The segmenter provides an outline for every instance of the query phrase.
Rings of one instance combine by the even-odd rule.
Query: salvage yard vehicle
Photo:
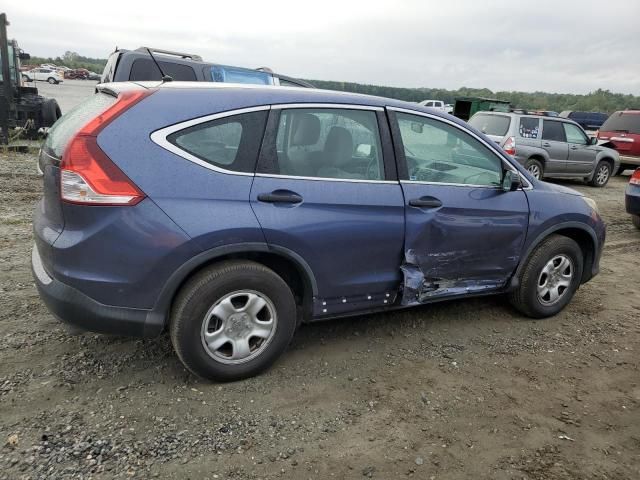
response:
[[[580,125],[584,130],[591,131],[597,131],[607,119],[608,117],[607,113],[597,112],[571,111],[562,111],[559,116],[565,118],[572,120]]]
[[[633,169],[640,166],[640,110],[626,110],[613,113],[602,126],[599,131],[597,136],[598,140],[612,146],[620,155],[621,170],[628,169]]]
[[[631,216],[633,224],[636,228],[640,229],[640,168],[637,168],[632,175],[625,192],[625,206],[626,210]]]
[[[274,85],[313,88],[308,82],[290,77],[274,73],[267,68],[252,69],[211,63],[205,61],[198,55],[144,47],[140,47],[135,50],[117,49],[110,55],[103,71],[101,82],[105,83],[110,82],[162,80],[163,74],[168,76],[175,81],[188,81],[240,83],[263,85]]]
[[[51,84],[58,84],[64,81],[64,76],[57,70],[52,69],[43,67],[38,67],[28,71],[22,73],[23,78],[28,82],[39,81],[45,81]]]
[[[8,39],[7,33],[8,19],[3,12],[0,16],[0,144],[10,144],[18,147],[16,140],[33,139],[38,137],[43,129],[51,126],[62,115],[56,99],[46,98],[38,94],[37,88],[24,86],[21,68],[21,61],[30,59],[30,55],[19,48],[17,41]]]
[[[550,178],[570,178],[581,179],[594,187],[604,187],[611,176],[618,171],[620,164],[620,156],[615,150],[597,144],[597,139],[589,137],[580,126],[573,121],[556,117],[545,117],[508,112],[501,113],[493,112],[479,112],[469,120],[469,124],[488,136],[525,167],[530,174],[537,179]]]
[[[459,97],[461,98],[456,98],[453,110],[453,115],[463,120],[467,121],[476,113],[480,111],[491,111],[508,112],[510,108],[510,102],[502,100],[479,97]]]
[[[551,317],[566,307],[579,287],[597,274],[606,231],[594,201],[573,190],[537,181],[491,140],[459,120],[416,104],[377,97],[320,90],[185,82],[100,84],[95,94],[63,118],[52,128],[38,160],[44,173],[44,196],[35,212],[32,269],[41,298],[55,316],[85,330],[126,335],[157,335],[168,328],[176,354],[190,371],[213,380],[234,380],[254,375],[271,365],[287,346],[300,322],[389,310],[487,294],[506,294],[513,306],[529,318]]]

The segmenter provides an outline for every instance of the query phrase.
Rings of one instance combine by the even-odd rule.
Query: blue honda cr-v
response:
[[[504,292],[521,313],[536,318],[554,315],[567,305],[580,285],[596,275],[606,230],[593,201],[572,190],[535,180],[488,138],[451,116],[413,104],[381,98],[298,88],[169,83],[160,86],[126,83],[98,86],[98,93],[61,118],[52,129],[40,155],[45,191],[34,218],[35,244],[31,263],[42,300],[58,318],[87,330],[130,335],[155,335],[168,328],[177,354],[190,370],[209,379],[230,380],[253,375],[270,365],[286,348],[299,322],[406,307],[448,299]]]

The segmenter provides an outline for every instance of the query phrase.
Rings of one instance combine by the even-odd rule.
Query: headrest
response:
[[[293,130],[292,143],[291,141],[292,146],[305,146],[317,144],[320,134],[321,126],[320,119],[312,114],[304,113],[302,114],[297,114],[293,116],[294,121],[292,126]]]

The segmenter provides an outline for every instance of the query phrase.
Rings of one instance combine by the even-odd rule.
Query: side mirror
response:
[[[519,174],[510,170],[506,170],[504,173],[502,183],[502,190],[505,192],[515,191],[520,187],[522,183]]]
[[[597,145],[598,139],[597,137],[590,137],[590,143],[588,144],[593,145]]]
[[[31,58],[29,53],[26,53],[21,51],[18,56],[20,60],[30,60]]]

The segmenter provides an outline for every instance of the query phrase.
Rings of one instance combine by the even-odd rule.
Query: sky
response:
[[[639,30],[640,0],[577,1],[571,0],[504,1],[424,0],[367,1],[353,0],[323,0],[314,2],[279,0],[275,2],[246,0],[226,1],[88,1],[13,0],[0,7],[10,18],[9,37],[17,39],[24,51],[37,56],[58,56],[69,50],[85,56],[104,58],[115,48],[136,48],[143,45],[198,54],[208,61],[247,67],[267,66],[281,73],[306,79],[335,80],[401,87],[421,87],[455,89],[464,86],[494,90],[587,93],[599,88],[640,95]]]

